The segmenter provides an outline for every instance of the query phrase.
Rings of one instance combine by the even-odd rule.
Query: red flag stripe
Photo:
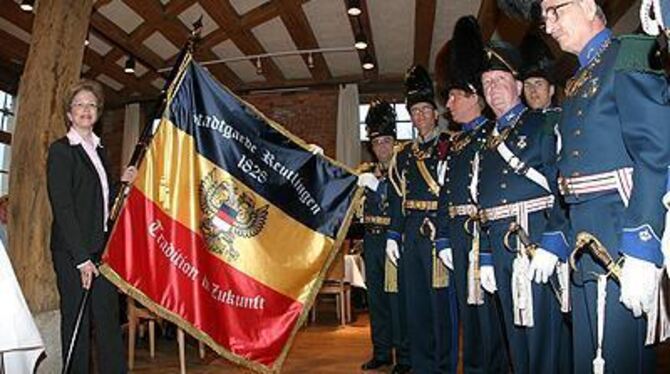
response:
[[[225,348],[238,356],[267,365],[272,365],[289,337],[303,307],[301,303],[273,290],[224,262],[209,252],[203,238],[167,215],[151,200],[147,199],[139,190],[133,188],[117,225],[114,236],[110,240],[109,247],[126,249],[106,251],[105,262],[131,285],[208,335]]]

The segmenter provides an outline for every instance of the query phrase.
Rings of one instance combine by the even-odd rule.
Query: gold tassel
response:
[[[449,284],[449,280],[448,271],[446,267],[437,255],[437,252],[433,241],[432,253],[433,265],[432,273],[433,277],[432,282],[433,288],[446,288]]]
[[[479,257],[480,253],[480,234],[479,225],[475,220],[473,230],[472,246],[469,252],[469,264],[467,274],[467,284],[468,288],[467,301],[468,305],[482,305],[484,302],[482,291],[480,285],[481,283]]]
[[[385,262],[385,277],[384,288],[385,292],[392,293],[398,293],[398,275],[397,277],[398,270],[396,266],[392,263],[388,257],[386,257]]]

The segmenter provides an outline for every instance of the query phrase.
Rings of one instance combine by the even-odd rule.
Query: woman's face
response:
[[[83,129],[92,130],[98,118],[98,104],[96,96],[91,92],[87,90],[82,90],[74,96],[70,105],[70,109],[67,116],[72,126],[78,129]]]

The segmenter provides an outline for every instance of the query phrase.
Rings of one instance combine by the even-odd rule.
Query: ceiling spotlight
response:
[[[124,72],[127,74],[131,74],[135,73],[135,60],[133,56],[128,56],[128,57],[125,63]]]
[[[20,6],[21,9],[26,12],[32,12],[34,8],[34,0],[22,0]]]
[[[366,52],[363,58],[362,63],[362,68],[365,70],[371,70],[375,68],[375,64],[373,59],[371,55],[367,52]]]
[[[367,39],[364,33],[360,32],[358,34],[357,32],[355,39],[355,43],[354,45],[356,49],[363,50],[367,48],[368,44]]]
[[[351,16],[359,16],[362,12],[362,10],[360,6],[360,0],[348,0],[347,3],[347,13]]]
[[[263,72],[261,60],[260,58],[257,58],[256,63],[256,73],[259,75],[263,74]]]
[[[307,59],[308,68],[311,69],[315,68],[314,67],[314,61],[312,53],[309,53]]]

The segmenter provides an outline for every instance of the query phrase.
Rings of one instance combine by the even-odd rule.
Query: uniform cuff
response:
[[[479,263],[480,267],[483,266],[493,266],[493,260],[492,253],[480,253],[479,259]]]
[[[401,240],[401,234],[395,231],[389,230],[387,232],[387,239],[390,239],[395,241],[399,243]]]
[[[448,238],[439,238],[435,240],[436,249],[438,252],[444,249],[451,248],[450,242]]]
[[[647,224],[634,228],[624,228],[623,231],[621,243],[621,253],[630,256],[653,263],[660,268],[663,263],[663,254],[661,250],[661,244],[660,240],[649,224]]]
[[[559,231],[553,232],[546,232],[542,235],[540,247],[554,254],[563,262],[567,261],[569,253],[569,247],[566,239],[563,233]]]

